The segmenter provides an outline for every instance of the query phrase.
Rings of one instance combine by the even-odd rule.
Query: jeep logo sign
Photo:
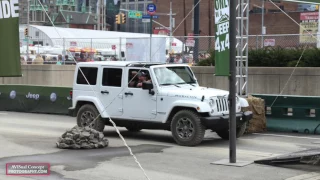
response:
[[[12,99],[15,99],[16,95],[16,91],[12,90],[10,93],[9,97]]]
[[[37,100],[41,97],[40,96],[39,94],[32,94],[29,92],[26,96],[27,99],[33,99]]]
[[[53,103],[54,102],[56,101],[57,97],[56,93],[53,92],[52,94],[51,92],[50,99]]]

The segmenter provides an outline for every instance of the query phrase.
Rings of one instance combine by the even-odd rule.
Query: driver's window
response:
[[[146,81],[152,82],[151,81],[151,77],[149,71],[150,70],[142,69],[129,69],[128,76],[128,88],[142,88],[142,83]]]

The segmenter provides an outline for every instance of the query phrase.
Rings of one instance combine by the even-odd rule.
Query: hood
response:
[[[213,96],[228,96],[229,92],[224,90],[212,88],[203,87],[199,86],[194,87],[188,84],[184,85],[179,85],[179,87],[173,86],[168,86],[162,87],[161,91],[163,91],[160,93],[166,96],[175,97],[187,98],[196,99],[201,99],[203,95],[204,97],[205,95],[205,99],[208,99]]]

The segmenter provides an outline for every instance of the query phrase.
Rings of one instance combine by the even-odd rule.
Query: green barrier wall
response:
[[[267,128],[268,131],[281,132],[294,132],[312,134],[320,134],[320,97],[312,96],[280,96],[274,95],[256,94],[251,95],[257,97],[264,99],[266,108]],[[272,104],[276,98],[275,102],[272,106]]]
[[[35,86],[17,85],[0,85],[0,111],[7,111],[26,112],[37,113],[60,114],[68,114],[68,108],[71,107],[72,102],[69,93],[72,88],[62,87]]]

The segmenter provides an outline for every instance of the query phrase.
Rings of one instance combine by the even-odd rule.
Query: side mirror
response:
[[[153,85],[152,82],[143,82],[142,85],[142,89],[146,90],[150,90],[153,89]]]
[[[152,82],[143,82],[142,85],[142,89],[145,90],[149,90],[149,94],[153,95],[156,93],[151,89],[153,89],[153,85]]]

